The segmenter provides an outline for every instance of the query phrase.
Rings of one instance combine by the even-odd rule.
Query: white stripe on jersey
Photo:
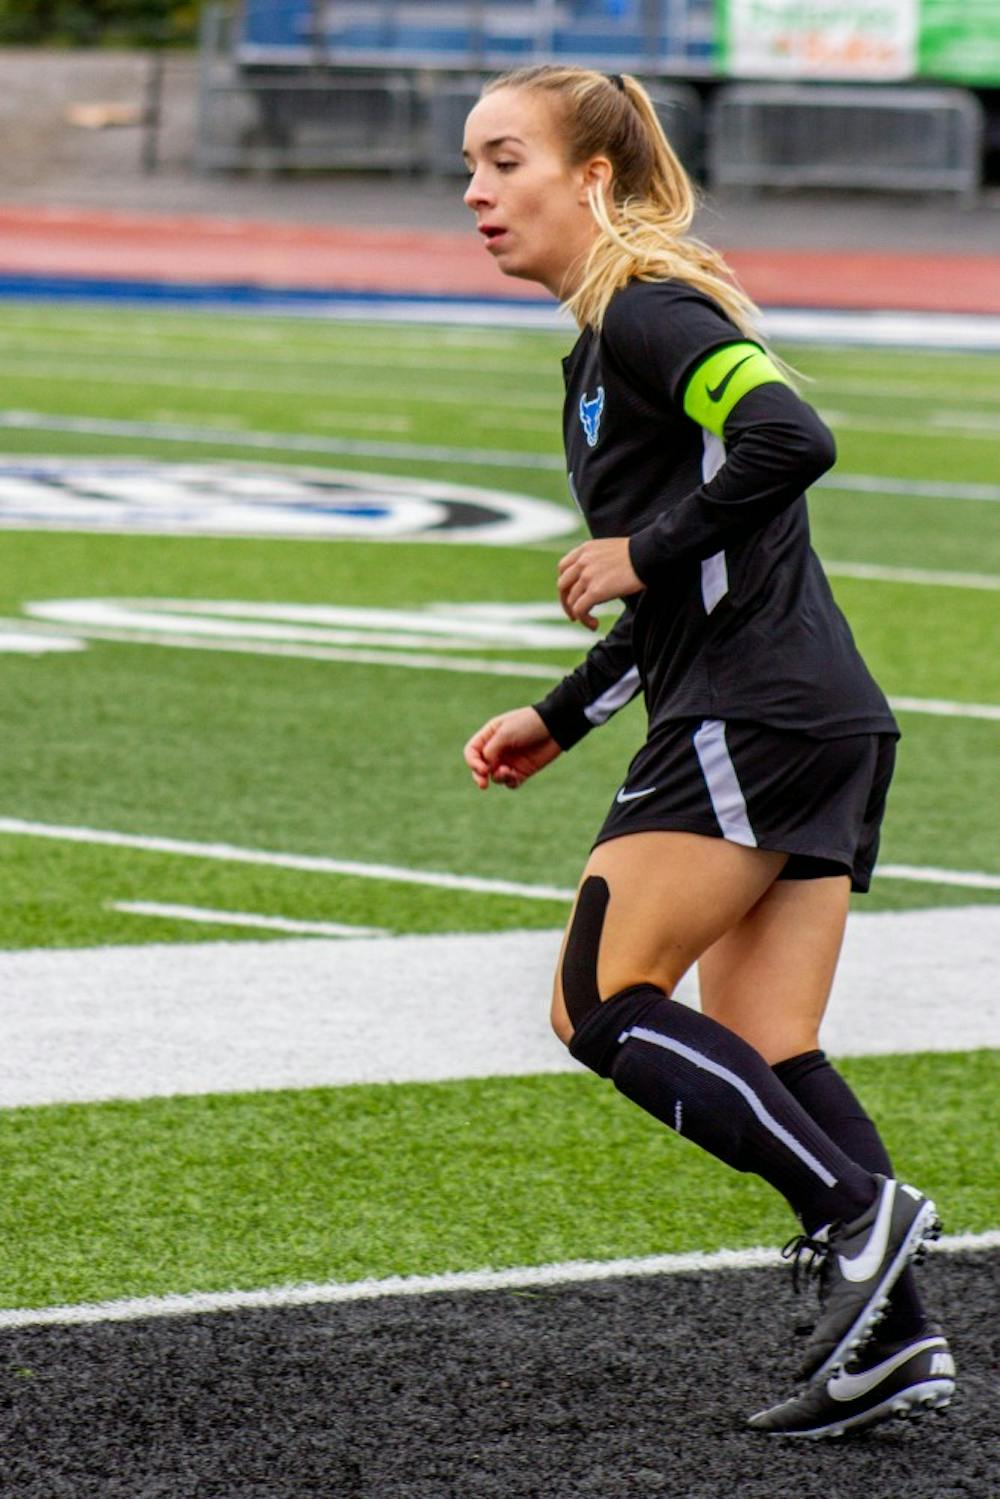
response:
[[[715,814],[724,839],[749,847],[757,847],[757,840],[749,821],[746,804],[733,762],[730,757],[725,735],[726,724],[721,720],[705,719],[692,738]]]
[[[728,591],[729,586],[725,551],[723,550],[701,561],[702,596],[706,614],[710,614]],[[706,484],[718,473],[725,461],[725,446],[721,439],[706,429],[702,429],[703,442],[702,479]]]
[[[583,709],[584,715],[593,726],[601,726],[619,709],[629,702],[639,689],[640,683],[638,667],[633,666],[614,684]]]

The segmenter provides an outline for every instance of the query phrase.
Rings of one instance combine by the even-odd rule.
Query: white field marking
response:
[[[216,861],[295,869],[313,873],[346,876],[486,894],[511,895],[528,899],[562,902],[572,900],[576,892],[570,887],[541,885],[396,866],[335,859],[323,856],[256,850],[227,844],[199,842],[66,825],[51,825],[0,816],[0,835],[35,837],[87,845],[118,847]],[[879,864],[879,877],[977,889],[1000,890],[1000,875],[979,872],[897,864]]]
[[[327,857],[250,849],[222,843],[207,843],[139,835],[75,826],[50,825],[16,819],[0,817],[0,835],[37,837],[87,845],[118,847],[213,861],[295,869],[306,872],[394,882],[476,893],[518,896],[527,899],[561,902],[572,900],[574,891],[569,888],[525,883],[389,865],[335,859]]]
[[[295,935],[357,939],[389,936],[387,929],[321,921],[312,921],[196,907],[186,905],[136,901],[108,902],[108,908],[125,914],[206,924],[275,931]]]
[[[310,382],[225,376],[212,372],[197,374],[185,369],[169,374],[160,363],[153,370],[145,363],[111,366],[105,361],[76,365],[61,360],[20,362],[8,356],[4,358],[5,371],[11,378],[61,380],[77,383],[84,379],[89,386],[108,384],[171,389],[195,389],[241,393],[311,397],[318,402],[328,396],[346,395],[368,402],[378,398],[398,404],[408,399],[394,391],[387,392],[385,381],[361,380],[355,375],[318,375]],[[469,385],[444,387],[421,381],[415,386],[412,398],[422,404],[466,405],[471,397]],[[551,432],[557,403],[548,398],[505,398],[502,388],[489,390],[489,400],[494,407],[509,405],[511,413],[534,410],[547,416],[547,429]],[[362,428],[402,430],[410,427],[411,420],[368,412],[344,413],[335,420]],[[496,382],[492,371],[483,365],[479,377]],[[506,424],[519,425],[513,415],[501,418]],[[477,413],[477,420],[486,420],[486,413]]]
[[[519,650],[546,649],[579,650],[583,634],[578,624],[568,622],[559,604],[434,603],[418,609],[324,604],[271,603],[259,601],[156,597],[143,599],[115,598],[74,598],[29,602],[24,607],[34,620],[60,623],[82,631],[93,626],[224,638],[259,639],[327,645],[420,646],[429,644],[448,650],[466,650],[471,643],[485,648]]]
[[[1000,485],[971,482],[953,482],[938,480],[907,479],[885,476],[856,475],[837,473],[822,477],[813,487],[847,493],[861,493],[890,498],[944,500],[967,500],[975,502],[1000,502]]]
[[[983,721],[1000,721],[1000,705],[980,704],[934,699],[925,699],[894,695],[889,698],[890,707],[895,711],[954,718],[965,718]]]
[[[877,874],[879,878],[934,884],[962,888],[989,890],[1000,890],[1000,876],[980,873],[955,871],[933,866],[911,866],[887,863],[877,865]]]
[[[820,413],[823,419],[834,431],[842,429],[946,440],[957,437],[966,440],[983,439],[996,442],[996,419],[987,420],[982,424],[971,422],[959,412],[935,411],[928,412],[924,423],[918,424],[911,420],[888,417],[872,416],[822,409]]]
[[[785,1263],[777,1249],[759,1247],[740,1250],[696,1251],[603,1261],[570,1261],[497,1270],[489,1269],[342,1282],[304,1283],[243,1291],[199,1292],[50,1307],[0,1310],[0,1331],[42,1325],[69,1326],[250,1310],[338,1304],[409,1296],[480,1293],[593,1283],[614,1279],[779,1268]],[[1000,1231],[945,1236],[930,1247],[933,1253],[986,1252],[1000,1247]]]
[[[440,657],[425,653],[274,644],[262,641],[216,640],[194,637],[87,627],[86,639],[97,639],[126,644],[138,644],[183,649],[359,664],[555,681],[565,672],[561,665],[460,657]],[[890,697],[890,705],[895,709],[926,715],[1000,721],[1000,706],[908,697]]]
[[[482,350],[477,359],[459,360],[449,350],[439,355],[424,340],[410,353],[395,347],[361,349],[356,342],[334,342],[335,335],[323,334],[331,343],[321,349],[299,344],[291,356],[283,342],[279,353],[274,346],[281,335],[268,328],[266,370],[299,374],[311,367],[319,374],[338,369],[338,361],[348,354],[352,367],[423,374],[494,375],[501,373],[516,375],[520,384],[533,380],[544,386],[558,404],[558,368],[547,353],[534,365],[518,357],[501,359],[494,339],[471,345]],[[217,332],[202,338],[188,332],[174,334],[166,328],[138,340],[130,327],[131,353],[140,372],[148,361],[160,369],[164,361],[191,362],[191,346],[196,344],[199,369],[246,369],[247,353],[245,347],[228,354],[206,346],[209,338],[217,341]],[[53,340],[64,346],[68,331],[62,328],[39,330],[23,342],[0,333],[0,353],[27,356],[49,352]],[[120,355],[122,343],[107,337],[107,324],[96,329],[73,326],[72,337],[87,344],[87,352],[95,357]],[[235,337],[232,325],[227,330],[227,342],[235,347],[248,342],[258,345],[260,338]],[[901,389],[908,392],[913,388],[901,382]],[[176,340],[182,347],[169,347]],[[934,394],[951,394],[947,389]]]
[[[468,657],[444,657],[425,653],[277,644],[263,641],[223,641],[184,636],[94,628],[87,630],[87,638],[104,640],[126,644],[139,644],[182,649],[370,665],[535,679],[555,683],[567,669],[561,665],[490,660]],[[57,635],[59,627],[53,626],[53,636]]]
[[[566,462],[561,455],[474,448],[458,448],[433,444],[370,441],[241,429],[228,431],[220,427],[168,422],[150,422],[62,416],[20,411],[0,411],[0,428],[39,431],[54,431],[92,435],[144,439],[280,451],[332,454],[507,468],[543,469],[564,472]]]
[[[918,381],[907,381],[888,378],[820,375],[813,378],[815,385],[824,395],[828,393],[881,396],[891,400],[916,401],[925,403],[952,398],[955,392],[952,387]],[[990,390],[981,387],[968,397],[972,410],[979,406],[987,408],[1000,403],[1000,389]],[[121,345],[108,344],[110,353],[120,352]]]
[[[833,310],[776,308],[764,310],[761,327],[766,336],[777,341],[799,342],[850,346],[993,351],[1000,350],[1000,316],[989,315],[887,311],[856,312]]]
[[[320,937],[0,952],[0,992],[3,996],[4,1044],[0,1052],[0,1107],[395,1083],[437,1083],[458,1079],[578,1073],[580,1067],[554,1037],[548,1021],[548,997],[562,939],[558,929],[493,933],[403,936],[351,942]],[[852,913],[821,1042],[833,1056],[876,1055],[969,1050],[1000,1045],[1000,995],[995,979],[1000,937],[1000,904],[894,913]],[[697,1005],[697,978],[692,973],[675,990],[678,1001]]]
[[[564,673],[557,664],[452,656],[444,657],[413,649],[428,644],[458,652],[473,642],[485,647],[579,649],[579,628],[565,622],[557,605],[438,604],[415,610],[203,600],[197,599],[52,599],[26,603],[25,608],[35,622],[87,638],[135,644],[501,676],[552,681]],[[907,696],[890,699],[900,711],[1000,722],[1000,706]],[[964,574],[923,574],[916,570],[875,569],[864,565],[841,564],[850,577],[953,583]],[[383,648],[405,646],[405,652]]]
[[[865,581],[898,583],[922,586],[939,586],[971,590],[1000,591],[1000,575],[891,566],[828,560],[824,559],[823,568],[829,575]]]
[[[280,451],[332,454],[451,464],[565,472],[565,458],[557,454],[411,443],[359,441],[314,435],[253,431],[173,422],[133,421],[57,415],[26,411],[0,410],[0,428],[71,433]],[[859,492],[889,497],[1000,502],[1000,485],[949,482],[862,475],[839,474],[821,479],[812,487],[841,492]]]
[[[237,325],[243,320],[277,315],[298,322],[332,321],[358,324],[429,325],[445,328],[573,332],[564,311],[554,302],[485,299],[474,301],[353,297],[340,295],[323,302],[285,301],[277,293],[271,300],[248,307],[225,300],[200,303],[196,310],[185,304],[179,311],[209,319],[221,314]],[[777,308],[764,310],[760,331],[775,341],[846,346],[1000,351],[1000,317],[984,314],[884,311],[851,311]],[[127,306],[130,300],[124,293],[116,305]],[[147,303],[138,302],[138,310],[145,310]]]
[[[36,655],[52,652],[68,652],[86,649],[86,643],[68,635],[62,636],[21,628],[18,621],[0,620],[0,654],[14,653]]]

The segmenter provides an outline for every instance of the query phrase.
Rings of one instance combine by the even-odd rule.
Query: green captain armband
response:
[[[753,389],[768,383],[791,384],[763,349],[751,342],[736,342],[715,350],[696,367],[686,386],[683,403],[685,413],[703,428],[721,439],[725,421],[738,402]]]

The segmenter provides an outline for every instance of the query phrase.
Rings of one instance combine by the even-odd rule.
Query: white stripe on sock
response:
[[[755,1092],[744,1079],[681,1042],[643,1026],[633,1026],[624,1033],[624,1039],[631,1037],[642,1040],[683,1057],[694,1065],[721,1079],[737,1090],[748,1104],[760,1123],[778,1140],[795,1155],[828,1187],[836,1186],[837,1180],[818,1159],[771,1115]]]

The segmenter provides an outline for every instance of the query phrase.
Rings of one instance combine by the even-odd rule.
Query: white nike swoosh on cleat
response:
[[[827,1392],[830,1397],[840,1402],[847,1402],[863,1396],[916,1354],[934,1347],[945,1347],[943,1339],[935,1337],[906,1348],[870,1369],[856,1374],[842,1372],[828,1381]]]
[[[868,1279],[873,1275],[884,1258],[889,1233],[897,1183],[890,1179],[883,1189],[877,1215],[865,1248],[855,1257],[847,1258],[838,1253],[837,1258],[840,1270],[846,1280],[857,1283]]]
[[[626,792],[624,788],[620,789],[616,798],[617,802],[624,803],[647,796],[653,793],[658,787],[652,787],[633,792]]]

